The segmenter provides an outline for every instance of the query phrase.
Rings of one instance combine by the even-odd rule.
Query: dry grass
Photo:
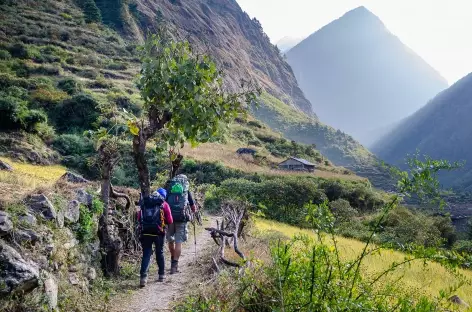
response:
[[[0,171],[0,197],[2,201],[8,202],[20,199],[22,197],[33,190],[39,188],[51,188],[54,184],[66,171],[64,167],[57,165],[47,166],[35,165],[24,163],[13,162],[11,159],[0,157],[1,160],[11,165],[15,169],[11,172],[5,171]]]
[[[197,148],[192,148],[187,144],[181,151],[185,156],[199,161],[210,161],[208,162],[220,161],[227,167],[240,170],[251,173],[262,173],[270,175],[297,176],[313,176],[329,179],[341,179],[359,181],[365,181],[367,179],[351,174],[348,175],[330,171],[329,168],[323,167],[319,168],[322,170],[317,170],[312,174],[304,172],[294,172],[271,169],[270,167],[258,164],[253,160],[252,156],[244,155],[239,155],[236,153],[237,147],[229,144],[210,143],[200,144]],[[270,163],[281,163],[284,159],[268,155],[267,158]]]
[[[409,265],[405,265],[399,268],[394,273],[387,276],[383,283],[400,279],[399,284],[400,291],[417,296],[425,295],[429,297],[434,297],[438,296],[440,291],[455,286],[459,282],[458,278],[444,267],[437,263],[428,263],[425,265],[420,260]],[[402,262],[405,258],[405,254],[396,251],[388,250],[382,250],[380,254],[369,255],[365,260],[363,267],[363,272],[365,276],[375,276],[387,269],[394,262]],[[263,231],[273,231],[281,233],[287,237],[292,237],[298,234],[305,234],[310,236],[314,236],[313,232],[308,230],[304,230],[284,224],[261,219],[256,220],[256,228]],[[346,260],[353,260],[361,253],[364,246],[362,242],[355,240],[341,237],[337,237],[338,244],[340,248],[341,257]],[[462,287],[455,293],[467,303],[472,303],[472,286],[469,282]],[[462,275],[467,281],[472,281],[472,271],[466,270],[458,270],[458,273]]]

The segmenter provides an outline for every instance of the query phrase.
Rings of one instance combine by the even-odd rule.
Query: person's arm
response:
[[[192,192],[188,191],[188,198],[189,204],[192,210],[193,213],[194,211],[194,214],[197,210],[196,206],[191,193]]]
[[[164,202],[163,206],[164,212],[165,223],[168,224],[168,225],[173,223],[173,219],[170,207],[167,202]]]

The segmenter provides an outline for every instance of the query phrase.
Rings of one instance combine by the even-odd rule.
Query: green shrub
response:
[[[279,138],[273,135],[265,133],[259,132],[254,132],[255,136],[261,141],[267,143],[272,143],[276,142]]]
[[[45,122],[40,122],[42,123],[37,123],[35,126],[34,131],[43,141],[49,144],[49,143],[53,141],[56,135],[55,130],[54,128]]]
[[[26,102],[22,100],[6,94],[0,94],[0,129],[5,130],[25,130],[29,132],[34,132],[35,128],[38,123],[47,122],[47,117],[43,112],[35,110],[29,110]]]
[[[126,110],[131,112],[135,115],[138,116],[141,114],[142,110],[142,106],[139,104],[134,102],[128,97],[121,93],[115,93],[111,92],[107,97],[108,97],[110,101],[114,102],[118,107],[126,109]]]
[[[93,144],[91,140],[85,137],[73,134],[62,134],[55,139],[52,146],[64,156],[77,155],[87,155],[94,152]]]
[[[39,88],[31,92],[31,98],[36,104],[38,106],[42,108],[51,109],[58,103],[68,98],[68,94],[62,91],[51,88]]]
[[[31,73],[30,67],[23,61],[16,61],[12,63],[11,68],[15,73],[18,77],[29,77]]]
[[[13,87],[13,86],[31,90],[31,89],[35,89],[37,87],[38,83],[37,79],[28,79],[15,77],[9,74],[5,73],[0,73],[0,90],[4,90],[8,88],[9,87]]]
[[[461,240],[459,241],[458,241],[454,244],[453,249],[455,251],[464,254],[472,254],[472,241],[470,240]]]
[[[65,42],[69,41],[71,36],[70,32],[66,30],[62,30],[60,33],[60,40]]]
[[[124,63],[112,62],[106,66],[107,69],[112,70],[125,70],[127,69],[127,65]]]
[[[236,139],[238,140],[248,142],[246,141],[254,140],[255,138],[254,134],[251,129],[245,128],[237,128],[239,129],[234,129],[232,132],[232,136]]]
[[[91,162],[89,162],[89,158],[95,155],[96,152],[94,148],[93,142],[89,139],[80,135],[68,134],[62,134],[55,138],[52,144],[55,150],[57,150],[62,156],[62,163],[68,168],[76,170],[89,179],[99,179],[98,172]]]
[[[51,117],[54,121],[56,128],[60,131],[78,131],[76,130],[84,131],[93,128],[92,124],[96,121],[100,114],[97,101],[91,95],[80,93],[69,99],[67,99],[57,105]]]
[[[94,79],[96,78],[97,79],[88,83],[88,87],[92,89],[109,89],[113,87],[113,83],[110,81],[102,77],[98,77],[98,72],[97,75]]]
[[[103,202],[99,199],[95,197],[94,198],[92,202],[91,212],[97,215],[101,215],[102,214],[104,210],[104,206]]]
[[[329,203],[329,206],[331,210],[336,218],[336,222],[341,223],[346,222],[350,222],[354,217],[358,215],[358,211],[351,207],[349,201],[348,201],[344,199],[339,199]]]
[[[95,220],[94,215],[88,208],[88,207],[84,205],[80,205],[80,213],[79,222],[73,226],[76,236],[80,243],[84,244],[91,241],[95,236],[97,224]]]
[[[247,123],[249,126],[261,129],[264,128],[263,124],[261,122],[254,120],[252,121],[250,121]]]
[[[414,244],[431,247],[440,247],[443,243],[440,230],[435,226],[434,219],[418,212],[414,212],[404,207],[397,207],[397,208],[389,212],[382,223],[382,228],[378,236],[379,243],[392,243],[400,245]],[[372,219],[372,224],[377,223],[376,219]]]
[[[51,65],[43,65],[39,66],[30,68],[30,72],[33,74],[44,75],[52,76],[56,76],[60,75],[60,71],[61,71],[60,67]]]
[[[71,20],[73,18],[70,14],[63,12],[59,14],[61,15],[60,16],[67,20]]]
[[[78,77],[79,76],[85,78],[92,79],[96,79],[99,75],[98,71],[93,69],[83,69],[77,72]]]
[[[0,60],[9,60],[11,59],[11,55],[8,51],[4,50],[0,50]]]
[[[244,179],[230,179],[226,180],[210,194],[206,197],[205,206],[210,209],[218,209],[222,201],[226,199],[236,199],[250,202],[255,207],[264,207],[264,211],[267,217],[283,222],[300,226],[306,224],[305,221],[306,212],[303,206],[310,202],[321,202],[325,200],[326,196],[318,187],[318,182],[316,178],[304,177],[278,177],[270,179],[255,181],[251,181]]]
[[[235,178],[244,178],[248,180],[259,180],[259,176],[247,173],[240,170],[226,167],[220,162],[200,162],[198,163],[192,160],[184,160],[181,167],[180,172],[187,175],[198,184],[214,184],[219,185],[223,182],[228,179]]]
[[[12,57],[23,59],[27,59],[31,57],[30,56],[27,46],[21,43],[15,43],[9,47],[9,51]]]
[[[64,91],[68,94],[70,95],[74,95],[78,93],[82,90],[82,87],[80,83],[75,79],[71,77],[67,77],[60,80],[59,80],[58,84],[58,88]]]
[[[257,139],[253,139],[248,141],[248,145],[256,146],[257,147],[261,147],[262,145],[261,141],[260,141]]]

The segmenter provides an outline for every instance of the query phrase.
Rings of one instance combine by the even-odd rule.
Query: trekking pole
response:
[[[195,253],[194,251],[195,265],[197,262],[197,244],[196,229],[196,225],[194,220],[192,223],[193,224],[194,236],[194,243]]]

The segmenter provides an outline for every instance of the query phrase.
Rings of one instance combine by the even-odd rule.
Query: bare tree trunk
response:
[[[181,165],[182,161],[184,157],[184,156],[180,154],[179,153],[175,159],[171,161],[172,169],[171,168],[170,178],[172,179],[177,173]]]
[[[105,276],[109,277],[112,276],[116,276],[120,274],[119,264],[121,253],[121,240],[118,235],[113,234],[109,213],[110,199],[111,183],[110,179],[112,170],[110,165],[106,164],[103,164],[102,169],[102,180],[101,195],[104,206],[104,210],[99,222],[99,232],[98,234],[100,242],[100,247],[103,253],[101,261],[103,271]]]
[[[245,222],[244,221],[248,214],[248,207],[246,203],[228,200],[224,202],[222,205],[223,220],[221,221],[221,225],[217,222],[217,228],[205,228],[205,230],[209,231],[212,238],[219,247],[219,254],[218,260],[226,265],[234,267],[241,267],[240,264],[233,261],[230,261],[225,258],[225,249],[231,238],[232,240],[233,246],[232,246],[236,254],[244,261],[246,265],[248,264],[247,259],[243,252],[239,248],[238,241],[238,237],[243,234],[244,225],[241,224]]]
[[[133,143],[133,153],[136,166],[137,166],[138,172],[139,183],[141,191],[143,197],[149,197],[151,192],[150,185],[150,174],[145,155],[146,149],[146,140],[141,130],[138,136],[134,136]]]

